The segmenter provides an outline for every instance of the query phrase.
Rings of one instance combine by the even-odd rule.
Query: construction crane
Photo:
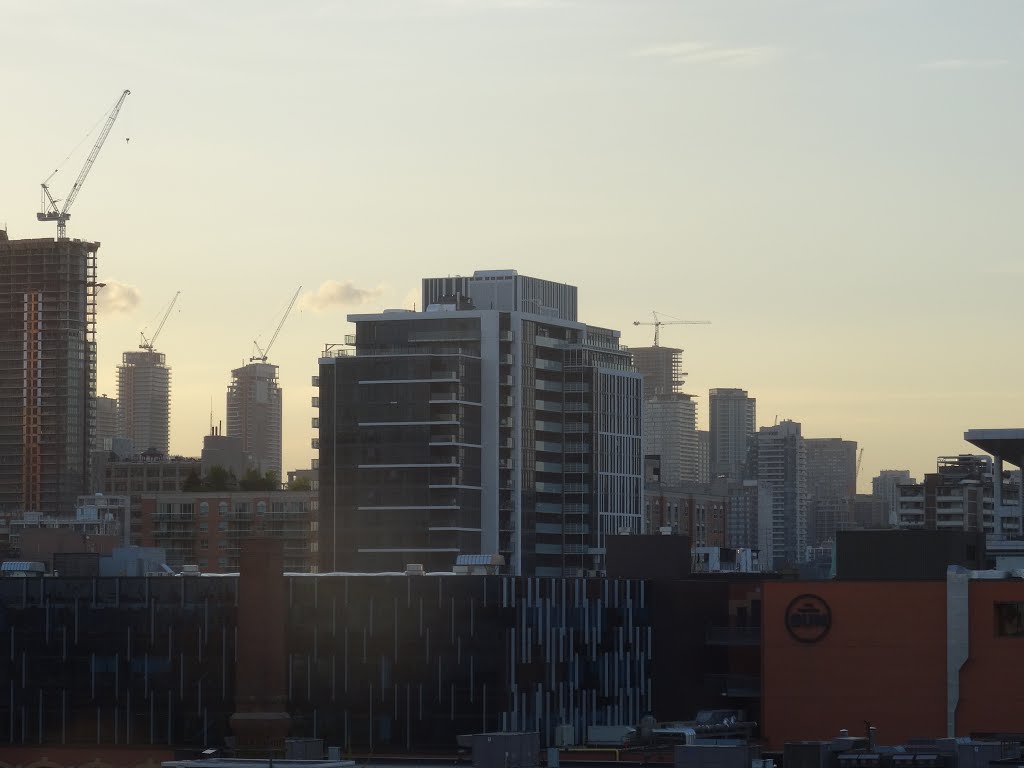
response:
[[[253,342],[256,355],[250,358],[250,362],[260,361],[266,364],[269,353],[293,307],[301,290],[302,286],[300,285],[294,294],[285,311],[270,340],[265,349],[261,348],[256,340]]]
[[[154,352],[155,343],[163,328],[177,300],[180,295],[181,291],[178,291],[173,298],[163,316],[155,332],[151,338],[147,339],[145,335],[144,330],[140,332],[141,341],[139,348],[150,352]]]
[[[655,329],[653,346],[658,348],[660,339],[660,327],[666,325],[689,324],[710,324],[710,321],[702,320],[683,320],[673,319],[666,321],[660,319],[659,313],[652,311],[652,316],[655,318],[653,322],[634,321],[634,326],[654,326]],[[671,316],[664,315],[666,318]]]
[[[857,459],[856,463],[855,474],[855,488],[859,480],[859,476],[861,471],[864,449],[860,448]]]
[[[68,195],[64,201],[63,207],[58,208],[58,200],[51,195],[48,184],[59,169],[53,171],[41,185],[41,209],[37,216],[38,221],[57,221],[57,236],[58,240],[67,239],[66,230],[66,222],[70,217],[69,209],[79,193],[106,139],[109,134],[123,104],[130,91],[125,89],[108,116],[105,124]]]

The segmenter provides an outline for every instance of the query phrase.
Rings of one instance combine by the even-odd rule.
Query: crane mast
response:
[[[86,160],[64,203],[63,207],[58,209],[58,201],[50,193],[48,183],[58,171],[55,170],[41,185],[41,210],[37,215],[37,221],[56,221],[58,229],[57,234],[57,239],[67,239],[66,230],[66,222],[70,217],[69,209],[79,193],[98,155],[110,132],[124,102],[130,91],[125,89],[109,114],[102,130]]]
[[[155,343],[163,328],[177,300],[180,295],[181,291],[178,291],[172,299],[159,324],[155,332],[151,338],[147,340],[144,331],[140,332],[141,341],[139,348],[150,352],[154,352]]]
[[[253,340],[254,348],[257,354],[250,358],[250,362],[259,361],[266,364],[269,353],[293,307],[301,290],[302,286],[300,285],[292,297],[270,341],[265,349],[261,349],[257,341]]]

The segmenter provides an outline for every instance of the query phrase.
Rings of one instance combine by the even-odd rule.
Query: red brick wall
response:
[[[1024,711],[1024,666],[1020,663],[1024,655],[1024,637],[1001,637],[996,635],[995,602],[1024,602],[1024,583],[1018,580],[990,581],[971,581],[969,588],[970,609],[969,658],[960,672],[960,698],[956,715],[957,735],[968,735],[972,732],[1019,732],[1024,728],[1020,714]]]
[[[763,584],[763,674],[762,733],[770,749],[781,749],[785,741],[830,738],[846,727],[852,735],[864,734],[866,720],[877,726],[882,743],[894,744],[910,738],[945,736],[946,727],[946,582],[767,582]],[[786,610],[792,600],[805,592],[821,596],[831,609],[832,623],[829,633],[817,643],[801,643],[792,638],[786,628]],[[994,707],[999,699],[989,699]]]

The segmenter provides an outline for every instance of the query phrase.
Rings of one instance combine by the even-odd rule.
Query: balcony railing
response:
[[[709,689],[718,691],[722,696],[740,698],[761,698],[761,677],[753,675],[726,675],[706,675],[706,684]]]
[[[761,642],[761,627],[712,627],[707,630],[706,641],[707,645],[744,646],[758,646]]]

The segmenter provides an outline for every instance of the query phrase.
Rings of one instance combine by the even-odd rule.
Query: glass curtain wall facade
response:
[[[286,698],[281,704],[291,715],[291,737],[321,739],[346,750],[454,750],[459,733],[539,730],[542,744],[554,745],[554,728],[569,723],[583,736],[588,726],[636,723],[654,702],[655,605],[650,584],[636,580],[522,579],[503,577],[391,577],[287,576],[285,605],[266,605],[266,620],[286,624]],[[0,698],[0,745],[165,745],[169,747],[223,747],[235,710],[240,647],[262,638],[239,636],[238,577],[0,578],[0,612],[9,631],[0,632],[0,655],[9,669]],[[675,697],[681,689],[700,692],[700,677],[665,687]],[[677,649],[679,634],[666,632],[662,647]],[[689,656],[705,672],[704,654],[699,649]],[[705,616],[695,620],[703,646]],[[676,676],[681,665],[672,661],[664,669]],[[682,614],[666,609],[661,624]]]

